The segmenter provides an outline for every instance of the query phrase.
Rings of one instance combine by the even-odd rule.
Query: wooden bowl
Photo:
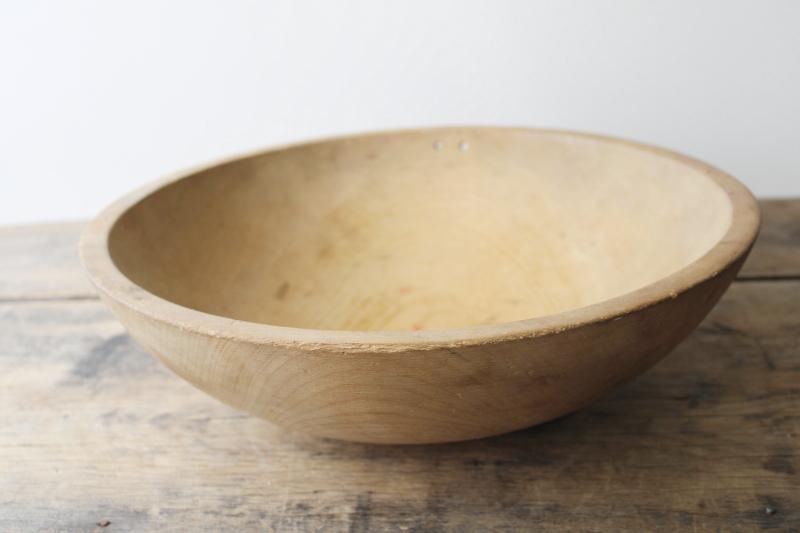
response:
[[[751,194],[737,180],[701,162],[657,148],[599,136],[558,131],[494,128],[447,128],[360,135],[274,149],[220,163],[151,185],[116,202],[91,223],[81,239],[81,257],[99,293],[136,340],[184,379],[226,403],[287,428],[331,438],[380,443],[427,443],[479,438],[531,426],[581,408],[650,367],[695,328],[733,280],[757,234],[760,213]]]

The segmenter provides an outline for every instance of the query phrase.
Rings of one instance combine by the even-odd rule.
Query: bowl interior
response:
[[[241,320],[296,327],[335,330],[400,330],[443,329],[526,319],[589,305],[635,290],[663,278],[698,259],[723,237],[731,222],[732,205],[724,190],[699,168],[683,160],[626,143],[565,133],[481,128],[405,132],[338,139],[272,151],[203,170],[156,190],[128,209],[115,224],[109,236],[110,254],[118,269],[133,282],[166,300],[205,312]]]

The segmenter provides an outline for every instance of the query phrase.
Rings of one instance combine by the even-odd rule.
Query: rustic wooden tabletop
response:
[[[281,431],[260,420],[235,412],[181,381],[135,345],[90,289],[75,256],[80,223],[0,228],[0,531],[212,531],[235,530],[308,531],[526,531],[709,531],[800,531],[800,200],[763,201],[764,221],[761,237],[738,280],[699,329],[654,369],[591,408],[538,427],[485,440],[434,446],[375,446],[318,440]]]

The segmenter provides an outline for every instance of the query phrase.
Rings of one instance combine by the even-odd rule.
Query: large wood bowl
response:
[[[527,427],[579,409],[650,367],[698,325],[734,278],[757,234],[760,215],[753,197],[738,181],[704,163],[654,147],[598,136],[556,131],[495,128],[448,128],[354,136],[279,148],[220,163],[146,187],[114,203],[86,229],[80,247],[84,263],[101,296],[140,344],[190,383],[231,405],[290,429],[332,438],[379,443],[427,443],[478,438]]]

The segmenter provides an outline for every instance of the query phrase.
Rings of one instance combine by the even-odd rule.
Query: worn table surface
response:
[[[711,531],[800,531],[800,200],[765,201],[762,235],[739,278],[701,327],[657,367],[608,398],[583,411],[539,427],[485,440],[437,446],[391,447],[324,441],[287,433],[228,408],[181,381],[135,345],[95,297],[74,256],[81,223],[0,228],[0,531],[209,531],[232,530],[314,531],[422,530],[488,531]]]

